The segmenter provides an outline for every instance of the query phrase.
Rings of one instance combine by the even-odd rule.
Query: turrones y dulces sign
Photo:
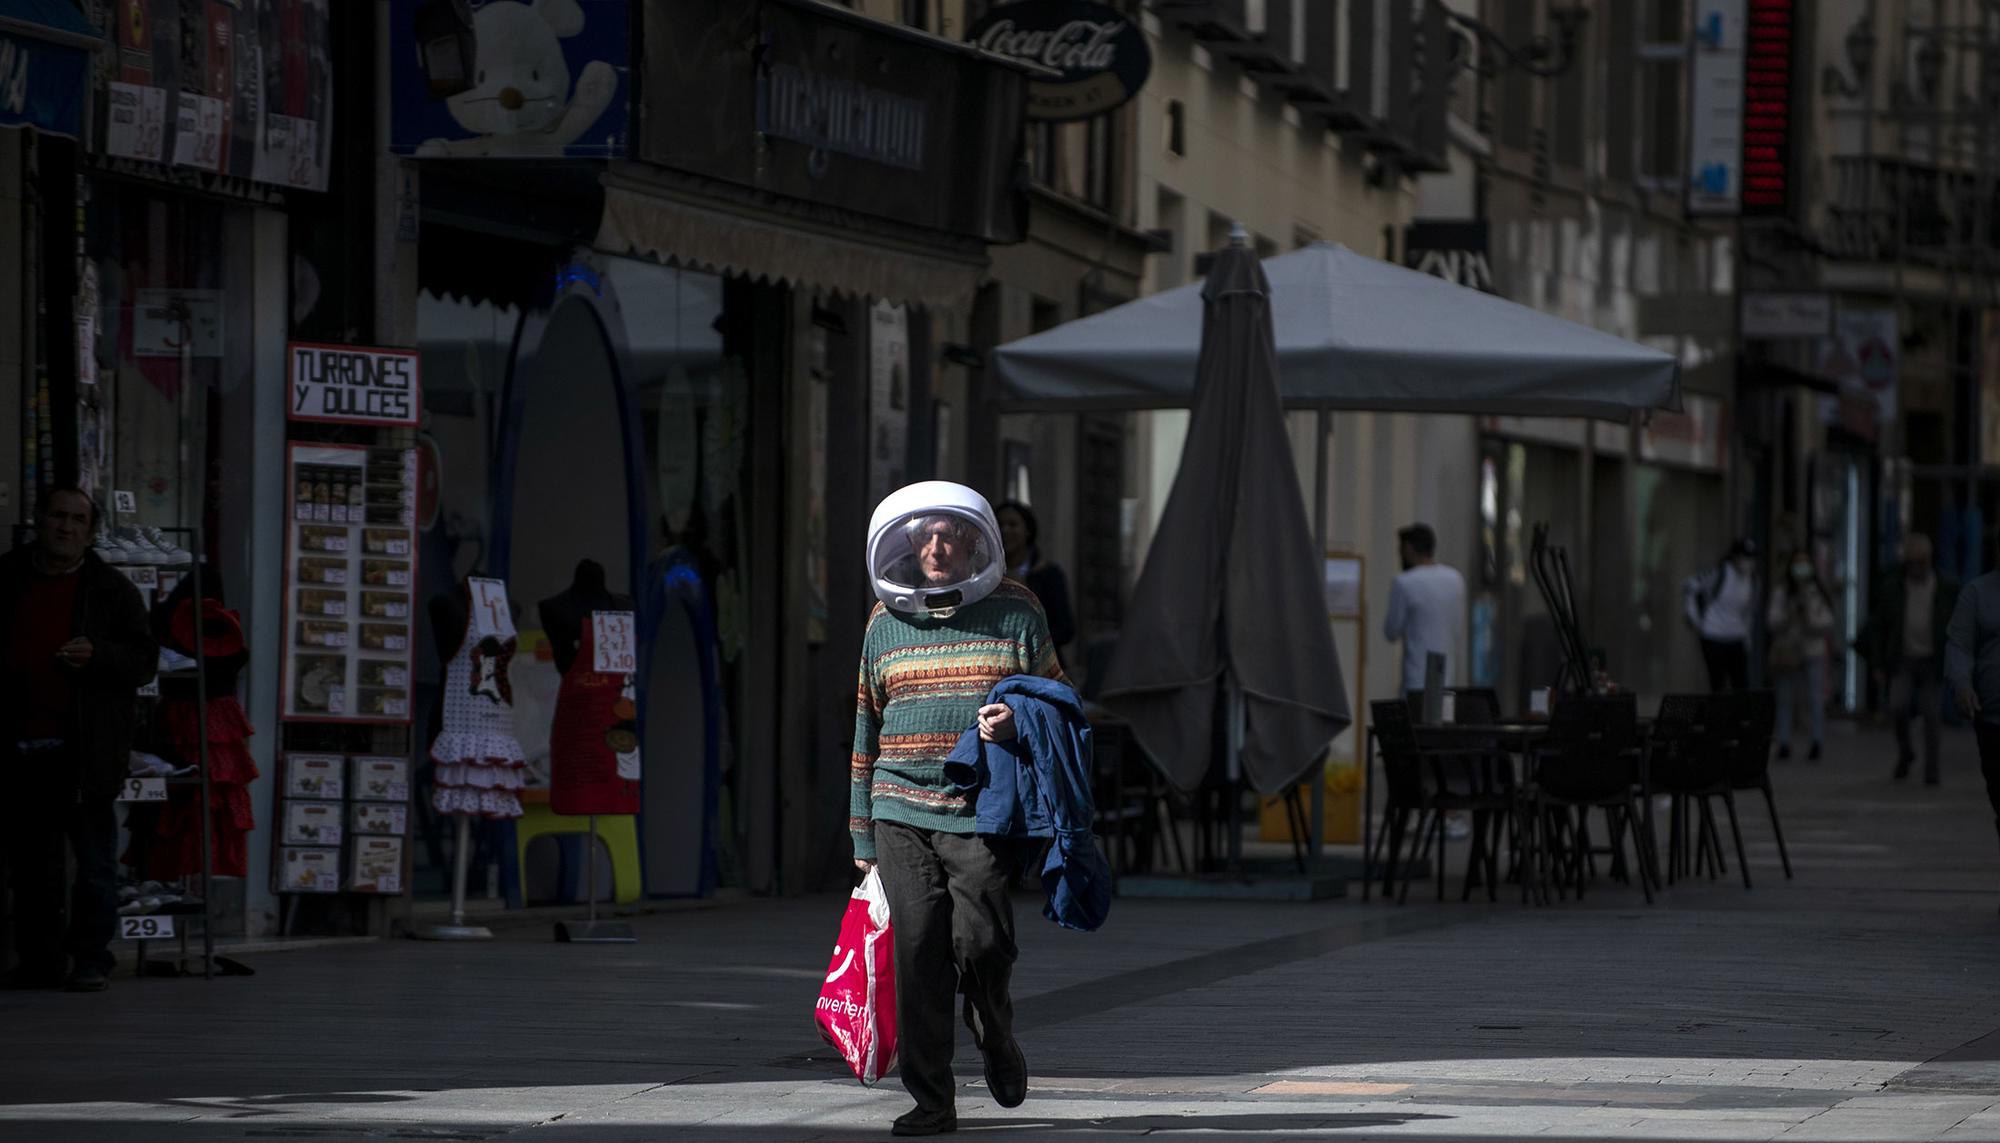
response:
[[[293,342],[287,348],[288,420],[299,421],[413,427],[418,424],[420,404],[419,356],[416,350]]]
[[[1030,119],[1053,122],[1080,120],[1106,114],[1128,101],[1142,88],[1150,72],[1151,53],[1143,30],[1123,13],[1093,0],[1021,0],[995,7],[970,30],[968,39],[984,50],[1062,73],[1060,78],[1042,78],[1030,82],[1027,112]]]

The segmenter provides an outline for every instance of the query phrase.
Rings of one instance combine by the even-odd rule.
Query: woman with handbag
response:
[[[1790,758],[1790,743],[1797,701],[1802,693],[1808,714],[1811,739],[1808,760],[1817,761],[1821,756],[1826,704],[1827,637],[1834,627],[1834,611],[1830,595],[1819,581],[1810,554],[1800,551],[1790,560],[1789,573],[1770,593],[1767,618],[1770,635],[1769,663],[1777,700],[1777,758]]]

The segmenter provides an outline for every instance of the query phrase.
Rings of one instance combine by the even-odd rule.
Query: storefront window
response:
[[[217,531],[239,532],[248,523],[249,450],[231,447],[251,426],[252,349],[251,262],[247,237],[249,210],[111,181],[100,181],[88,196],[85,254],[79,285],[77,423],[79,481],[105,504],[107,529],[100,553],[123,547],[112,562],[157,564],[173,570],[187,563],[172,552],[191,550],[194,538],[171,529],[201,526],[210,555],[224,549]],[[220,565],[225,583],[242,583],[249,570],[240,559]],[[132,546],[169,551],[169,560],[130,556]]]

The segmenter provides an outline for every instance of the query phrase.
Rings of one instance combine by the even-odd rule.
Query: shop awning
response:
[[[1672,355],[1490,295],[1322,242],[1266,260],[1282,400],[1287,407],[1588,417],[1625,420],[1633,410],[1677,407],[1678,362]],[[1154,409],[1190,405],[1202,330],[1201,282],[1146,297],[1001,346],[990,355],[999,380],[1002,407],[1015,410]]]
[[[636,188],[611,181],[606,187],[602,221],[593,245],[606,252],[832,292],[948,308],[967,302],[976,290],[988,263],[983,254],[963,256],[884,237],[862,237],[803,217],[779,219],[736,209],[715,201],[695,201],[665,188]]]
[[[11,0],[0,13],[0,55],[9,65],[0,79],[8,89],[0,100],[0,126],[33,128],[74,138],[81,136],[88,96],[91,54],[105,42],[71,0]]]

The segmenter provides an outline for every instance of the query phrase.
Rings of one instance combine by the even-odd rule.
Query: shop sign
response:
[[[1741,335],[1746,339],[1768,340],[1821,339],[1830,335],[1833,323],[1832,296],[1821,293],[1753,293],[1744,293],[1741,300]]]
[[[111,157],[163,164],[291,188],[325,190],[330,160],[333,71],[331,60],[329,0],[119,0],[109,5],[114,49],[99,96],[102,152]]]
[[[1701,0],[1696,12],[1691,62],[1686,208],[1689,215],[1722,216],[1737,214],[1741,203],[1741,167],[1743,156],[1745,68],[1745,0]]]
[[[1870,440],[1878,427],[1895,422],[1898,412],[1899,351],[1899,320],[1894,309],[1844,309],[1835,314],[1833,333],[1821,346],[1819,374],[1840,385],[1840,399],[1829,398],[1822,402],[1822,416],[1829,423],[1839,424]]]
[[[478,5],[459,0],[390,0],[389,8],[392,70],[391,149],[394,153],[439,158],[618,158],[630,152],[633,19],[629,0],[492,0]],[[697,24],[671,19],[693,41],[707,37],[688,33]]]
[[[417,425],[420,400],[419,359],[416,350],[301,343],[292,343],[287,347],[288,419],[298,421],[413,427]]]
[[[1404,265],[1471,289],[1491,293],[1495,291],[1494,277],[1489,258],[1490,228],[1484,220],[1427,221],[1419,220],[1405,230]]]
[[[971,28],[968,39],[986,51],[1061,73],[1060,79],[1036,79],[1029,83],[1027,114],[1029,119],[1059,123],[1101,116],[1131,100],[1143,86],[1150,74],[1151,52],[1144,31],[1123,13],[1093,0],[1020,0],[995,8]]]
[[[46,42],[23,35],[0,32],[0,126],[26,126],[73,138],[81,136],[89,73],[89,56],[81,49]]]
[[[1727,433],[1726,405],[1716,398],[1695,394],[1683,394],[1682,412],[1652,411],[1640,428],[1639,455],[1644,461],[1670,464],[1711,472],[1721,472],[1725,466]]]
[[[1026,188],[1017,182],[1028,79],[1018,65],[965,47],[916,36],[820,0],[678,0],[673,4],[635,6],[645,68],[636,125],[638,157],[646,163],[821,209],[852,212],[916,231],[1002,243],[1019,241],[1025,232]]]
[[[200,358],[218,358],[222,355],[223,327],[221,291],[206,289],[162,289],[146,288],[135,291],[132,313],[132,354],[141,357],[180,357],[185,349],[189,356]]]

